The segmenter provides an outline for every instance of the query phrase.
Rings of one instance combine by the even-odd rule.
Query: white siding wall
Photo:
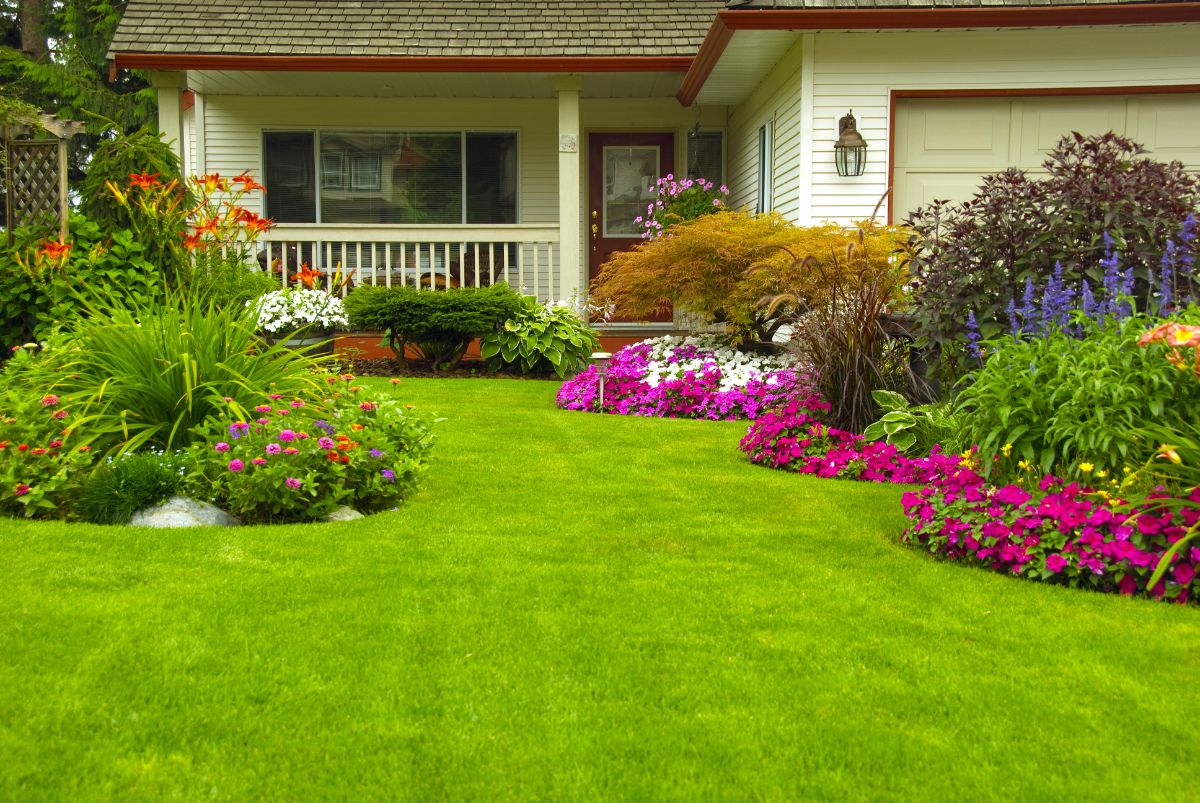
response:
[[[1150,27],[1034,30],[857,33],[824,33],[815,35],[813,138],[813,219],[849,222],[867,217],[887,187],[889,95],[892,89],[1083,88],[1087,87],[1200,84],[1200,24]],[[852,107],[870,147],[866,174],[858,178],[837,177],[832,151],[837,119]]]
[[[849,223],[869,216],[888,187],[889,101],[893,89],[1081,88],[1103,86],[1200,85],[1200,25],[971,31],[819,33],[800,38],[764,78],[745,102],[731,110],[728,125],[728,178],[735,207],[754,207],[757,200],[758,130],[767,119],[774,121],[774,207],[796,222],[832,220]],[[866,174],[857,178],[837,177],[833,155],[837,119],[852,109],[870,146]],[[805,132],[801,109],[803,83],[811,84],[812,128]],[[812,64],[811,76],[802,75],[805,38],[813,44],[806,60]],[[805,160],[812,164],[811,179],[801,175]]]
[[[207,171],[233,175],[248,169],[261,179],[263,172],[262,137],[263,129],[316,128],[351,130],[385,129],[400,130],[518,130],[520,149],[520,223],[554,223],[558,220],[557,151],[557,108],[555,100],[434,99],[383,98],[265,97],[206,95],[205,100],[205,163]]]
[[[734,208],[748,207],[753,209],[757,204],[758,146],[758,131],[768,121],[773,122],[773,190],[774,208],[791,219],[797,219],[799,211],[798,175],[800,168],[801,134],[801,95],[799,91],[801,78],[802,47],[800,40],[786,53],[745,102],[730,111],[727,151],[727,178],[731,191],[731,203]]]

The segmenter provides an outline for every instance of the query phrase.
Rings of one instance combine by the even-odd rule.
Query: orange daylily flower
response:
[[[305,262],[301,264],[301,268],[297,273],[293,274],[292,279],[300,283],[304,284],[311,289],[316,287],[323,275],[319,270],[313,269]]]
[[[159,172],[150,174],[140,173],[129,173],[130,183],[130,188],[150,189],[162,183],[158,180]]]
[[[46,241],[38,251],[38,254],[52,260],[58,260],[66,257],[71,249],[71,244],[53,241]]]
[[[228,191],[229,186],[227,180],[221,177],[219,173],[213,173],[198,177],[198,182],[202,184],[207,192],[212,192],[218,190],[223,191]]]
[[[259,190],[265,191],[265,186],[256,182],[248,171],[234,177],[233,181],[242,185],[242,191],[249,192]]]
[[[186,249],[191,250],[202,247],[203,245],[202,235],[199,232],[184,236],[183,244]]]
[[[195,232],[197,235],[206,234],[210,234],[214,236],[218,235],[218,219],[214,218],[195,225]]]

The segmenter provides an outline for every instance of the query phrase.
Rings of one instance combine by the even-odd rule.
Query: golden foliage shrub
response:
[[[851,246],[860,247],[864,258],[884,266],[905,237],[902,229],[864,225],[865,241],[859,246],[859,231],[833,224],[805,227],[794,226],[776,213],[762,215],[725,211],[673,225],[664,236],[641,242],[629,251],[616,253],[603,267],[590,289],[595,303],[615,306],[617,317],[636,320],[674,307],[713,322],[725,322],[735,340],[770,340],[792,310],[776,306],[768,317],[762,299],[786,293],[794,296],[800,304],[812,303],[826,294],[830,272],[848,268],[844,257]],[[826,270],[812,270],[814,260]]]

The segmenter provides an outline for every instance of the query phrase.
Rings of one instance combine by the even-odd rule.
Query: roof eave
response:
[[[874,9],[851,8],[835,9],[803,8],[720,10],[681,85],[677,98],[682,105],[689,106],[695,101],[736,31],[747,30],[864,30],[1051,27],[1182,23],[1200,21],[1200,2],[1170,2],[1153,4],[1005,7],[945,7]]]
[[[325,72],[549,72],[564,73],[649,72],[688,72],[694,60],[689,56],[518,56],[426,57],[394,56],[318,56],[135,52],[129,51],[114,51],[111,58],[116,69],[169,70],[227,70],[250,71]]]

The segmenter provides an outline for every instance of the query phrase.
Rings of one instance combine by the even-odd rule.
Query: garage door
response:
[[[896,116],[893,187],[894,219],[903,220],[911,210],[937,199],[964,200],[973,196],[981,176],[1013,166],[1039,173],[1046,154],[1062,136],[1076,130],[1087,135],[1113,131],[1126,135],[1145,146],[1156,159],[1181,161],[1192,171],[1200,172],[1200,94],[1062,97],[1007,99],[898,99]]]

